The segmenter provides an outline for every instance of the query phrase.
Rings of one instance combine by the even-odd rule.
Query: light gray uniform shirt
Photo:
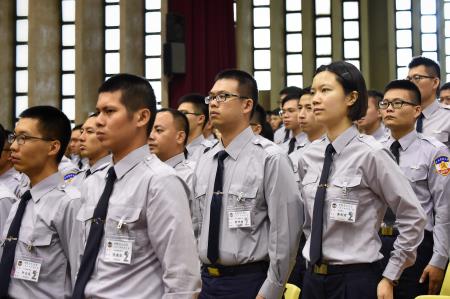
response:
[[[299,149],[304,146],[305,146],[305,140],[307,140],[307,135],[303,132],[302,132],[295,136],[295,144],[294,151]],[[289,148],[289,144],[292,137],[290,137],[287,141],[281,144],[280,146],[284,152],[288,153]]]
[[[165,161],[165,163],[175,169],[177,173],[183,180],[187,185],[191,194],[193,193],[193,187],[195,174],[195,170],[196,162],[195,162],[191,160],[186,160],[183,152]]]
[[[286,133],[286,129],[283,124],[274,132],[274,142],[277,144],[281,144],[285,141],[284,140]],[[292,136],[292,132],[291,130],[287,130],[289,131],[288,137],[289,137],[288,141]]]
[[[449,222],[450,178],[450,162],[449,164],[450,153],[447,147],[433,137],[425,136],[419,133],[414,130],[398,140],[401,146],[400,153],[399,166],[408,179],[427,216],[426,230],[433,232],[433,254],[429,264],[443,269],[447,266],[449,245],[448,240],[450,231]],[[382,143],[389,149],[395,139],[390,137]]]
[[[108,155],[100,159],[93,165],[92,166],[85,169],[80,172],[74,177],[70,183],[73,186],[80,190],[83,188],[84,183],[87,178],[87,171],[90,170],[91,174],[91,175],[108,167],[109,165],[112,161],[112,155]]]
[[[437,101],[432,101],[434,102],[422,111],[424,116],[423,121],[423,134],[435,137],[438,140],[443,143],[450,148],[450,108],[446,108],[440,105]]]
[[[186,148],[188,152],[188,156],[187,160],[191,160],[195,162],[197,162],[203,154],[205,150],[206,149],[211,147],[214,145],[214,141],[209,140],[204,138],[205,137],[201,134],[189,143],[186,147]]]
[[[391,131],[387,128],[385,126],[383,123],[381,123],[379,128],[372,134],[370,135],[373,136],[377,141],[381,141],[380,142],[386,138],[386,136],[389,136],[390,132]]]
[[[72,288],[70,263],[74,261],[75,256],[71,253],[73,228],[80,201],[80,193],[74,188],[64,183],[61,173],[57,172],[41,181],[30,189],[32,197],[27,204],[22,221],[15,253],[15,267],[12,272],[16,272],[19,261],[30,261],[40,265],[39,275],[35,275],[37,282],[12,277],[9,289],[9,295],[15,298],[70,298]],[[20,200],[17,200],[11,209],[8,217],[1,233],[1,243],[6,239],[9,228],[17,210]]]
[[[259,292],[267,299],[278,298],[283,293],[285,283],[295,260],[303,221],[303,208],[289,158],[276,144],[254,133],[249,126],[239,134],[225,149],[229,155],[224,161],[223,191],[219,243],[219,256],[218,263],[222,265],[231,266],[269,260],[270,264],[267,277]],[[195,184],[195,208],[194,212],[200,220],[199,252],[201,261],[205,264],[210,264],[207,255],[211,200],[213,193],[215,176],[217,167],[217,153],[225,148],[220,142],[202,156],[197,166],[196,173],[197,180]],[[242,221],[248,220],[248,224],[239,227],[233,219],[234,212],[240,212],[247,215]]]
[[[384,271],[383,276],[392,280],[398,280],[403,270],[415,262],[417,248],[423,238],[423,232],[426,222],[426,216],[412,188],[389,152],[371,136],[360,134],[355,127],[351,126],[338,137],[332,144],[335,150],[328,181],[324,209],[322,247],[322,255],[324,263],[336,265],[343,264],[369,263],[382,259],[383,255],[379,252],[381,247],[381,241],[378,234],[382,220],[388,206],[393,210],[397,218],[399,234],[395,242],[391,257]],[[301,188],[305,206],[305,217],[304,232],[307,239],[302,255],[309,261],[310,239],[315,194],[318,186],[324,161],[325,149],[330,142],[326,136],[311,143],[300,157],[298,169]]]
[[[0,232],[2,232],[4,228],[4,225],[11,209],[12,205],[16,202],[17,198],[11,190],[4,185],[0,183]],[[2,250],[1,248],[0,251]]]
[[[17,196],[20,194],[19,189],[20,191],[20,186],[23,174],[22,174],[14,169],[15,168],[11,168],[1,175],[0,176],[0,184],[2,184],[5,186],[12,192]]]
[[[141,298],[145,299],[190,298],[200,289],[200,269],[190,217],[186,187],[174,170],[150,153],[147,144],[131,152],[114,166],[117,177],[109,202],[105,228],[94,270],[85,290],[85,297],[90,298]],[[105,186],[108,167],[89,177],[82,191],[84,203],[77,217],[82,227],[78,240],[83,249],[87,240],[94,210]],[[113,253],[118,253],[125,258],[119,261],[114,259]],[[114,243],[119,247],[110,247]]]

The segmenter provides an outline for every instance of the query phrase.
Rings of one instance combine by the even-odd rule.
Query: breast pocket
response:
[[[83,248],[86,243],[89,229],[90,229],[91,219],[93,218],[93,214],[95,209],[95,206],[87,206],[83,205],[80,209],[77,214],[76,218],[77,222],[77,229],[79,229],[79,236],[78,236],[82,242],[83,246]]]
[[[194,194],[194,199],[192,203],[191,204],[191,210],[192,222],[194,230],[194,234],[197,238],[198,237],[201,229],[202,228],[203,218],[204,209],[206,204],[206,194],[207,186],[205,185],[199,185],[201,186],[196,186]]]
[[[403,172],[410,182],[416,183],[427,180],[428,174],[427,166],[425,165],[412,165],[414,166],[406,167],[401,167]]]
[[[333,178],[330,183],[327,190],[328,195],[327,198],[335,199],[338,198],[355,200],[359,200],[358,199],[354,191],[361,183],[361,175],[350,175],[348,176],[342,176]]]
[[[254,227],[255,225],[257,214],[258,204],[257,200],[258,186],[251,186],[247,185],[243,186],[239,185],[232,185],[228,191],[227,202],[227,208],[228,228],[247,228]]]
[[[449,140],[449,137],[447,132],[441,131],[434,131],[433,134],[435,138],[441,142],[446,144]]]
[[[111,206],[108,211],[107,219],[105,227],[105,235],[108,236],[122,237],[134,239],[135,242],[142,245],[149,238],[146,238],[146,225],[139,222],[140,216],[142,209],[138,208],[121,206]]]

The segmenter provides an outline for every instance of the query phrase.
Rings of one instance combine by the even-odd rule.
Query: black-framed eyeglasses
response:
[[[23,134],[16,135],[13,133],[8,135],[8,143],[13,144],[15,140],[16,141],[18,145],[23,145],[28,140],[35,140],[50,141],[54,141],[54,139],[47,138],[43,137],[38,137],[30,136]]]
[[[394,99],[393,101],[389,101],[384,99],[378,102],[378,108],[384,110],[388,108],[390,104],[394,109],[400,109],[405,104],[413,106],[418,106],[417,104],[406,101],[402,99]]]
[[[434,76],[422,75],[416,74],[418,75],[408,76],[407,75],[406,80],[410,81],[419,82],[423,79],[432,79],[436,78]]]
[[[184,110],[177,110],[180,112],[185,115],[194,115],[199,116],[203,114],[199,113],[191,112]]]
[[[221,94],[214,95],[210,94],[209,96],[205,97],[205,104],[209,104],[214,100],[216,100],[218,103],[227,101],[229,99],[233,97],[235,97],[241,99],[249,99],[249,97],[242,96],[234,94],[228,93],[219,93]]]

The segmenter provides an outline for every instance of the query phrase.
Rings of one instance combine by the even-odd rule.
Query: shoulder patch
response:
[[[64,177],[64,181],[67,183],[71,182],[74,177],[77,176],[78,172],[70,172],[72,173],[65,174]]]
[[[450,170],[449,157],[447,156],[438,156],[434,161],[434,165],[437,172],[438,173],[443,176],[446,176],[450,174]]]

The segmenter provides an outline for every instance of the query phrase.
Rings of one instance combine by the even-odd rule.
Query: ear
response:
[[[185,132],[183,131],[178,131],[176,135],[176,143],[179,145],[183,145],[184,143],[184,141],[187,137]]]
[[[422,112],[422,107],[419,105],[415,106],[414,107],[414,116],[417,120],[418,118]]]
[[[242,101],[243,113],[248,113],[250,115],[254,105],[254,103],[253,99],[246,99]]]
[[[359,95],[357,91],[353,91],[349,93],[346,97],[346,103],[348,107],[349,107],[353,106],[357,99],[358,99]]]
[[[50,148],[48,154],[48,156],[54,156],[56,157],[61,147],[61,144],[59,140],[54,140],[48,143],[50,143]]]
[[[136,125],[139,127],[146,127],[150,119],[151,113],[149,109],[145,108],[143,109],[141,109],[135,112],[136,121]]]
[[[440,86],[440,79],[436,77],[433,79],[433,90],[438,90]]]
[[[197,122],[198,124],[199,125],[203,125],[205,121],[205,115],[201,114],[203,115],[199,115],[198,118]]]

